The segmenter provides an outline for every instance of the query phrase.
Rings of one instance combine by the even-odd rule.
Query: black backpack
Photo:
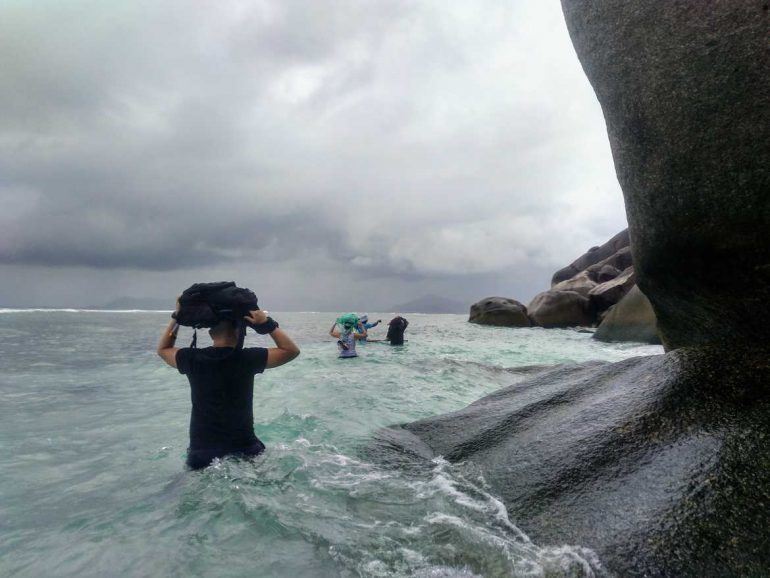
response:
[[[196,283],[185,290],[179,298],[180,309],[172,315],[179,325],[188,326],[196,329],[216,326],[221,320],[229,320],[234,322],[241,335],[245,332],[245,325],[243,319],[250,311],[258,309],[258,303],[256,295],[247,288],[238,288],[234,282],[215,282],[211,283]],[[195,347],[197,340],[197,332],[193,337],[191,347]],[[239,349],[242,345],[242,336],[239,342]]]

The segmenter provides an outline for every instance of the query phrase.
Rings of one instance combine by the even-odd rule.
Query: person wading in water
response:
[[[265,311],[254,310],[244,317],[245,324],[261,334],[269,334],[276,346],[270,348],[254,347],[242,348],[242,337],[239,333],[239,324],[229,319],[222,319],[209,330],[213,346],[200,349],[175,347],[178,326],[175,318],[171,321],[161,336],[157,349],[158,355],[169,365],[188,377],[191,389],[192,408],[189,431],[190,441],[186,463],[192,470],[207,467],[214,459],[229,455],[244,456],[257,456],[266,446],[255,436],[253,428],[253,390],[255,374],[286,364],[297,357],[301,351],[292,340]],[[179,300],[175,311],[179,313]]]
[[[359,318],[354,314],[346,314],[337,319],[329,331],[329,335],[338,339],[337,344],[339,352],[338,358],[352,358],[357,357],[356,346],[356,342],[366,339],[367,335],[367,331],[363,329],[359,332],[356,331],[359,325]]]
[[[401,316],[397,316],[389,322],[388,333],[387,331],[386,340],[390,342],[391,345],[404,345],[404,333],[409,324],[408,320],[407,320]]]
[[[367,336],[360,340],[362,343],[366,343],[368,340],[368,331],[373,328],[380,324],[383,320],[378,320],[373,323],[368,323],[368,314],[360,314],[359,317],[359,321],[357,327],[357,332],[361,334],[367,333]],[[374,341],[380,341],[378,340],[371,340]]]

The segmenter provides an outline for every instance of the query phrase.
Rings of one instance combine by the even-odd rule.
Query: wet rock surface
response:
[[[470,309],[469,322],[486,325],[513,327],[529,327],[531,323],[527,315],[527,308],[521,303],[513,299],[501,297],[488,297],[472,305]]]
[[[460,411],[383,430],[377,438],[378,452],[419,461],[440,455],[451,461],[473,460],[481,466],[489,483],[505,502],[512,520],[537,542],[551,544],[577,544],[593,549],[612,576],[761,576],[770,568],[770,419],[770,365],[766,349],[731,355],[716,349],[680,349],[665,355],[635,358],[613,364],[599,362],[553,368],[487,396]]]

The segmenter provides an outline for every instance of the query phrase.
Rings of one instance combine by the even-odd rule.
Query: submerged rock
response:
[[[513,327],[529,327],[531,324],[527,314],[527,308],[521,303],[513,299],[501,297],[488,297],[472,305],[470,311],[469,322],[486,325]]]
[[[539,544],[577,544],[595,550],[608,572],[620,576],[761,576],[770,566],[770,455],[770,367],[765,350],[734,355],[706,348],[680,350],[663,355],[635,358],[612,364],[597,362],[558,367],[491,394],[460,411],[383,430],[377,436],[377,450],[384,457],[392,450],[399,460],[409,456],[418,461],[440,455],[451,461],[472,460],[481,466],[491,487],[505,501],[511,520]]]
[[[588,326],[592,324],[594,317],[589,300],[586,296],[574,291],[559,291],[549,290],[535,296],[527,308],[528,314],[534,325],[549,328]]]
[[[654,344],[661,344],[660,338],[657,332],[657,321],[650,302],[637,286],[633,286],[625,297],[613,307],[608,312],[594,334],[594,338],[600,341],[611,342],[640,342]]]

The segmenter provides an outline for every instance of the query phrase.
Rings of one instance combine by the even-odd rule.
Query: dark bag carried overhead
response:
[[[239,350],[242,346],[245,327],[243,319],[250,311],[259,309],[256,295],[247,288],[238,288],[234,282],[213,282],[211,283],[198,283],[194,284],[184,291],[179,299],[179,310],[172,315],[179,325],[192,327],[196,329],[216,326],[221,320],[228,320],[233,321],[240,334],[238,348]],[[195,347],[197,340],[197,332],[193,337],[191,346]]]
[[[197,328],[212,327],[218,324],[222,320],[230,320],[239,323],[250,311],[258,309],[257,296],[247,288],[238,288],[234,282],[214,282],[212,283],[198,283],[194,284],[183,292],[179,299],[180,306],[179,311],[174,314],[174,318],[181,325]]]

